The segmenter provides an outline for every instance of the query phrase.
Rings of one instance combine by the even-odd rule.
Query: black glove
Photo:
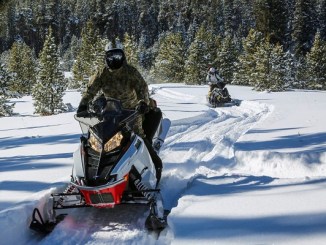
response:
[[[107,104],[107,100],[103,94],[102,95],[98,97],[94,100],[92,106],[93,104],[93,110],[94,108],[95,113],[100,114]]]
[[[87,105],[80,104],[78,107],[77,112],[77,114],[81,112],[87,111]]]
[[[138,104],[135,109],[141,114],[144,114],[148,112],[149,111],[149,107],[146,103],[145,101],[141,100],[138,102]]]

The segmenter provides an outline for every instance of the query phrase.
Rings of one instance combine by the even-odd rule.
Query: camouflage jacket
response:
[[[85,92],[79,105],[87,105],[97,94],[101,89],[106,98],[112,98],[120,100],[122,104],[123,108],[130,109],[135,109],[136,106],[139,100],[143,100],[149,105],[149,96],[148,87],[145,81],[137,69],[125,63],[120,69],[116,70],[111,70],[106,67],[99,71],[93,76],[92,76]]]

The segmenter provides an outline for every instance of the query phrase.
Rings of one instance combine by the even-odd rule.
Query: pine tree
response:
[[[213,64],[214,67],[217,67],[218,70],[220,75],[224,78],[225,82],[229,83],[231,82],[233,78],[233,74],[235,70],[235,64],[237,60],[238,52],[236,46],[232,37],[228,35],[223,39],[222,43],[219,48],[215,49],[217,50],[216,58]]]
[[[255,14],[257,30],[258,31],[263,33],[264,37],[269,37],[271,43],[275,44],[279,43],[280,44],[284,44],[286,40],[285,36],[287,27],[288,18],[288,14],[286,9],[286,5],[283,0],[255,0],[254,7],[255,5]]]
[[[137,68],[139,67],[138,58],[139,54],[137,44],[133,36],[131,36],[127,33],[125,33],[123,42],[124,50],[128,64],[129,64]]]
[[[97,36],[94,51],[93,55],[94,55],[92,67],[92,76],[97,70],[101,70],[105,65],[105,47],[108,43],[109,42],[108,39],[104,38],[101,38],[98,34]]]
[[[254,30],[255,29],[251,29],[249,32],[248,36],[242,41],[243,51],[239,57],[238,62],[236,62],[235,66],[235,70],[232,83],[234,84],[245,85],[252,85],[254,84],[254,80],[253,75],[255,73],[256,63],[257,63],[256,59],[255,54],[259,46],[263,41],[263,34]]]
[[[319,25],[320,35],[322,40],[326,41],[326,0],[320,0],[319,11],[319,15],[318,21],[319,19]]]
[[[307,63],[307,72],[308,88],[313,89],[321,89],[325,90],[326,88],[326,41],[321,40],[321,37],[319,32],[317,32],[312,49],[311,50],[307,55],[306,59]]]
[[[233,6],[236,11],[235,18],[236,16],[237,34],[239,39],[240,39],[247,36],[249,32],[249,30],[255,26],[256,26],[254,15],[255,11],[254,10],[253,1],[251,0],[234,0]]]
[[[184,77],[184,71],[185,47],[184,42],[180,33],[168,33],[162,40],[160,45],[159,52],[155,60],[153,71],[155,78],[159,78],[163,82],[182,82]]]
[[[11,85],[12,87],[13,80],[12,76],[7,70],[2,62],[0,60],[0,117],[5,116],[9,116],[13,114],[13,110],[14,104],[9,104],[8,98],[14,97],[14,95],[10,90]]]
[[[228,1],[224,1],[224,6],[223,10],[224,14],[224,20],[225,32],[223,32],[227,35],[232,35],[235,31],[235,20],[234,15],[235,17],[233,2],[233,0],[226,0]]]
[[[52,28],[49,28],[48,33],[45,40],[44,46],[40,54],[39,65],[39,70],[36,84],[33,89],[32,94],[34,101],[35,113],[42,115],[51,115],[64,110],[64,105],[62,99],[64,92],[66,88],[66,83],[64,79],[63,73],[59,69],[59,62],[57,50],[55,43],[54,37],[52,33]]]
[[[191,44],[187,52],[188,52],[187,59],[185,63],[185,75],[184,80],[186,84],[200,84],[205,81],[206,74],[208,69],[213,63],[216,57],[215,56],[216,41],[212,33],[206,30],[204,23],[197,32],[194,40]]]
[[[295,3],[295,10],[294,14],[293,27],[292,38],[294,42],[294,53],[297,59],[305,55],[309,50],[311,46],[313,38],[316,28],[316,15],[315,11],[314,0],[297,0]]]
[[[272,45],[267,37],[259,46],[255,52],[256,62],[255,72],[253,74],[253,81],[254,89],[260,91],[266,90],[271,91],[280,91],[284,90],[284,81],[286,73],[285,68],[284,54],[282,48],[282,46],[278,45]]]
[[[80,40],[75,36],[74,35],[71,39],[71,41],[69,47],[64,53],[62,59],[62,63],[64,63],[60,66],[66,71],[71,71],[72,68],[74,63],[74,59],[75,61],[78,55],[78,51],[80,48]]]
[[[283,46],[279,44],[274,45],[272,44],[271,56],[270,61],[270,86],[267,88],[271,91],[283,91],[285,88],[285,80],[287,72],[286,69],[286,58],[285,54],[283,50]]]
[[[24,78],[22,73],[21,60],[21,56],[20,58],[21,52],[21,47],[22,45],[18,42],[14,42],[10,50],[8,60],[8,69],[13,75],[13,83],[11,83],[11,87],[10,90],[15,92],[21,96],[21,93],[19,93],[19,89],[20,85],[23,85],[23,81],[22,81]]]
[[[11,48],[8,63],[8,70],[14,74],[14,80],[13,87],[10,89],[18,94],[23,95],[27,95],[31,94],[32,88],[36,81],[36,75],[35,77],[36,69],[36,63],[33,52],[24,42],[15,42]]]
[[[103,61],[104,55],[104,48],[102,49],[102,53],[98,54],[97,46],[99,43],[98,37],[98,32],[95,28],[93,23],[90,19],[86,24],[82,31],[82,39],[80,48],[79,53],[75,62],[72,69],[73,73],[74,81],[74,87],[79,88],[83,90],[86,86],[88,82],[89,77],[93,75],[98,68],[95,63],[98,58],[98,55],[100,55]]]
[[[23,42],[22,55],[22,60],[21,62],[24,79],[23,78],[24,83],[26,86],[25,90],[21,88],[21,90],[24,94],[31,95],[33,86],[35,85],[36,81],[36,76],[37,64],[35,56],[35,54],[31,48]]]
[[[296,82],[296,64],[294,55],[289,51],[288,51],[284,53],[285,70],[284,87],[287,88],[293,88],[293,87]]]
[[[294,88],[303,89],[307,88],[308,81],[309,79],[307,76],[307,72],[308,68],[307,65],[306,56],[302,56],[298,58],[296,58],[296,60],[294,68],[295,73],[295,77],[293,85]]]

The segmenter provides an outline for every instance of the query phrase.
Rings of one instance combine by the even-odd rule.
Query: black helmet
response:
[[[118,48],[114,48],[116,49],[110,49],[106,51],[105,59],[106,61],[107,66],[111,69],[116,70],[114,69],[119,69],[123,64],[126,58],[123,50]]]

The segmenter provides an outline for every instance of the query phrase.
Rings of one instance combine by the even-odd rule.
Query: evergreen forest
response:
[[[216,67],[220,74],[228,84],[251,86],[258,91],[283,91],[294,88],[326,90],[326,0],[150,0],[0,0],[0,116],[12,115],[13,104],[8,103],[8,99],[31,94],[35,101],[35,113],[50,115],[66,110],[62,100],[63,93],[68,88],[83,90],[86,86],[90,76],[103,66],[104,49],[107,44],[116,45],[123,45],[129,63],[138,68],[148,83],[175,82],[189,84],[204,84],[207,71],[211,66]],[[71,72],[72,76],[64,78],[63,72]]]

